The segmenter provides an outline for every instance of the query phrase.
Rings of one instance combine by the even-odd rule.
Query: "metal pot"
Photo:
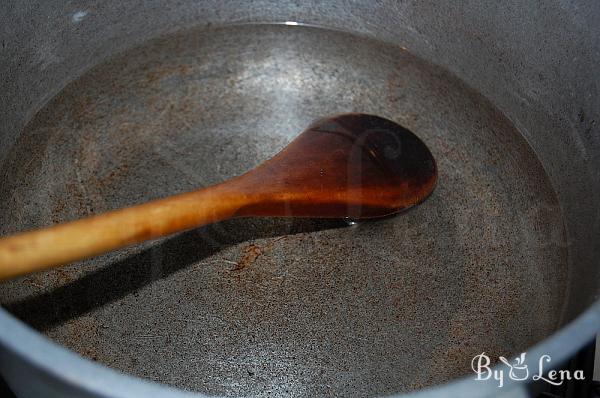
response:
[[[241,172],[276,152],[312,119],[331,112],[368,111],[390,117],[412,129],[430,145],[440,164],[440,185],[429,202],[399,218],[349,230],[332,221],[245,220],[221,224],[0,285],[0,371],[19,397],[107,397],[233,395],[373,395],[402,393],[423,396],[525,395],[527,383],[505,380],[505,386],[473,380],[468,359],[483,350],[504,356],[527,351],[526,363],[534,369],[541,355],[550,355],[553,366],[570,357],[600,330],[599,273],[600,127],[600,2],[506,2],[496,4],[471,1],[450,2],[280,1],[229,2],[184,0],[170,5],[154,2],[7,2],[0,11],[0,171],[0,233],[10,233],[213,183]],[[172,387],[109,369],[105,364]],[[174,387],[200,390],[197,395]]]

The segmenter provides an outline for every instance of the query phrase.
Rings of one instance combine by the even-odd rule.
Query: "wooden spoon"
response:
[[[367,219],[386,216],[406,209],[423,201],[434,189],[437,177],[435,160],[425,144],[408,130],[389,120],[371,115],[354,113],[335,116],[317,121],[272,158],[243,175],[213,186],[47,228],[19,234],[0,239],[0,280],[64,264],[136,243],[233,217],[270,216]]]

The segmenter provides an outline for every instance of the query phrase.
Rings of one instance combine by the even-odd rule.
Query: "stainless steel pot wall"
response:
[[[176,3],[139,1],[90,3],[82,2],[7,2],[0,8],[0,166],[2,183],[9,181],[14,171],[10,159],[23,129],[39,110],[71,81],[112,55],[158,36],[195,27],[243,24],[295,22],[358,34],[397,45],[453,74],[474,91],[480,93],[502,112],[525,138],[541,163],[561,206],[548,211],[562,212],[567,235],[568,269],[566,298],[562,311],[563,328],[528,350],[530,360],[549,353],[555,364],[572,354],[600,330],[600,303],[596,302],[600,288],[600,269],[597,264],[600,247],[600,172],[600,23],[600,3],[593,1],[500,2],[360,1],[299,2],[274,1],[232,2],[182,0]],[[79,396],[88,397],[186,396],[193,395],[119,373],[84,359],[50,341],[13,317],[8,311],[0,310],[0,370],[21,397]],[[465,378],[415,394],[430,396],[485,396],[499,393],[496,386]],[[523,394],[523,387],[508,381],[501,394]],[[525,331],[528,327],[526,318],[522,326]]]

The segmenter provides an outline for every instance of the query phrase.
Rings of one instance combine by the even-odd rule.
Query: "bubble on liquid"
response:
[[[87,10],[83,10],[79,11],[76,11],[72,16],[72,22],[74,23],[78,23],[80,22],[87,16],[88,12]]]
[[[348,226],[355,226],[359,224],[359,221],[347,217],[343,219]]]

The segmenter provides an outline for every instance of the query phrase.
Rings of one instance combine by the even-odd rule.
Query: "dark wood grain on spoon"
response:
[[[409,208],[425,200],[434,189],[437,177],[436,163],[431,153],[424,143],[410,131],[391,121],[377,116],[354,113],[335,116],[315,122],[275,156],[245,174],[217,185],[123,209],[108,212],[100,215],[0,239],[0,280],[60,265],[146,240],[234,217],[269,216],[366,219],[386,216]]]

